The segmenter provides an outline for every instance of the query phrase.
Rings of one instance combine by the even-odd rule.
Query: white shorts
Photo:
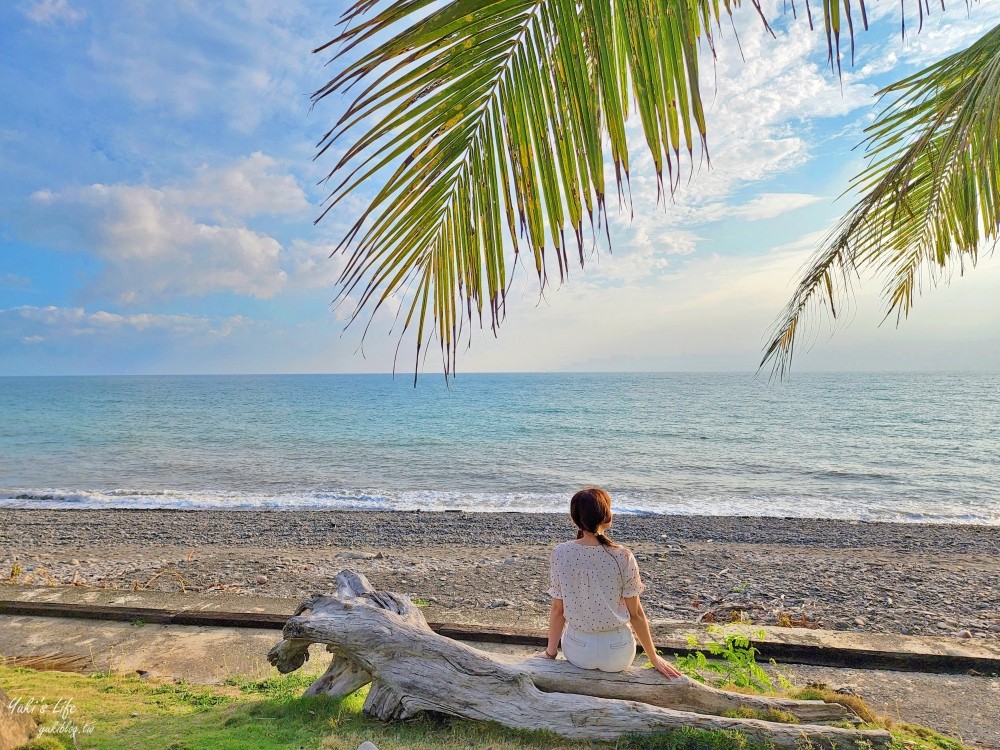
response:
[[[611,631],[592,633],[577,630],[567,625],[561,639],[562,649],[566,659],[576,666],[586,669],[596,669],[608,672],[619,672],[631,666],[636,654],[636,644],[634,634],[630,626],[626,625]]]

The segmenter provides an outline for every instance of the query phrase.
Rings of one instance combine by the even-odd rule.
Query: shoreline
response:
[[[63,513],[100,513],[117,512],[147,514],[163,513],[168,514],[233,513],[270,515],[309,514],[415,515],[438,516],[466,515],[474,517],[498,516],[565,517],[569,514],[563,511],[546,510],[443,508],[428,510],[417,508],[380,508],[293,505],[277,506],[219,505],[191,507],[163,507],[120,505],[113,504],[103,505],[79,503],[68,501],[55,506],[46,505],[44,500],[32,505],[14,505],[8,499],[0,499],[0,514],[28,512]],[[703,521],[736,521],[808,522],[854,525],[917,527],[952,527],[959,529],[1000,530],[1000,523],[983,523],[976,521],[940,520],[917,517],[901,519],[867,518],[844,518],[829,516],[809,516],[746,514],[711,514],[670,511],[623,510],[613,509],[615,518],[688,519]],[[19,495],[12,499],[39,499],[36,495]]]
[[[129,589],[137,586],[153,590],[301,597],[328,587],[336,573],[347,566],[365,574],[377,588],[411,594],[433,607],[435,616],[463,622],[504,617],[524,627],[544,624],[548,607],[547,585],[549,552],[554,545],[574,536],[567,514],[522,512],[259,510],[229,511],[141,509],[55,510],[0,508],[0,580],[6,580],[15,562],[36,583]],[[612,536],[635,552],[646,585],[643,604],[652,619],[727,622],[740,615],[759,625],[775,625],[784,618],[829,629],[910,634],[1000,638],[1000,527],[965,524],[907,523],[743,516],[620,515],[616,515]]]
[[[369,507],[346,504],[308,504],[270,501],[259,504],[249,504],[230,499],[225,503],[216,501],[211,504],[167,505],[145,505],[137,503],[118,503],[113,501],[79,500],[77,493],[69,492],[60,498],[61,490],[33,492],[10,491],[0,494],[0,512],[108,512],[113,511],[143,513],[255,513],[270,514],[309,513],[412,514],[467,514],[473,516],[506,515],[540,516],[566,516],[564,509],[552,510],[461,507],[440,507],[432,509],[405,507]],[[1000,529],[1000,521],[985,524],[981,519],[927,516],[913,513],[894,518],[869,518],[776,514],[747,514],[729,513],[707,514],[675,510],[616,509],[615,518],[632,517],[711,519],[733,519],[843,523],[848,524],[882,524],[908,526],[941,526],[967,528]],[[29,500],[30,504],[17,504]]]

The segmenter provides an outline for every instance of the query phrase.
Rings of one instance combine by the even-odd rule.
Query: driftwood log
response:
[[[859,723],[852,711],[838,704],[744,695],[717,690],[686,678],[667,680],[651,669],[629,669],[618,674],[579,669],[564,660],[518,659],[489,654],[432,632],[419,609],[405,595],[376,591],[363,575],[347,570],[338,574],[336,595],[315,594],[300,605],[283,629],[284,639],[269,651],[269,660],[282,674],[296,670],[307,660],[309,645],[322,642],[333,655],[329,668],[307,691],[306,695],[344,696],[371,682],[363,711],[382,720],[407,719],[423,711],[439,712],[466,719],[494,721],[511,728],[548,730],[570,739],[613,740],[629,732],[647,733],[685,727],[738,730],[750,736],[793,750],[807,738],[824,747],[855,749],[861,740],[876,748],[888,745],[889,733],[827,726],[822,722]],[[790,724],[720,716],[740,708],[781,710],[795,715],[803,724]]]

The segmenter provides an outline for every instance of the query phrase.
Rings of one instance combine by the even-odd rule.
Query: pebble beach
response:
[[[574,534],[566,515],[555,514],[432,512],[93,510],[4,509],[0,511],[0,581],[49,585],[300,597],[329,588],[333,577],[345,567],[365,573],[377,588],[406,593],[434,608],[435,619],[501,622],[527,627],[544,623],[549,601],[546,592],[550,549]],[[617,515],[611,535],[635,552],[647,587],[642,600],[651,619],[696,622],[747,621],[763,625],[789,624],[838,630],[1000,639],[1000,528],[992,526],[876,523],[789,518],[643,515]]]

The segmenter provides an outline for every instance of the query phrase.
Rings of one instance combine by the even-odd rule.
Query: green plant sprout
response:
[[[711,641],[701,644],[696,636],[689,633],[686,637],[688,648],[695,649],[688,655],[675,655],[677,667],[682,673],[701,682],[706,682],[702,674],[706,672],[718,675],[717,684],[731,684],[741,688],[748,688],[761,692],[773,691],[772,679],[756,661],[758,650],[751,645],[749,636],[739,633],[723,633],[719,628],[709,628],[709,634],[722,637],[722,641]],[[759,638],[764,636],[764,631],[759,631],[753,635]]]

